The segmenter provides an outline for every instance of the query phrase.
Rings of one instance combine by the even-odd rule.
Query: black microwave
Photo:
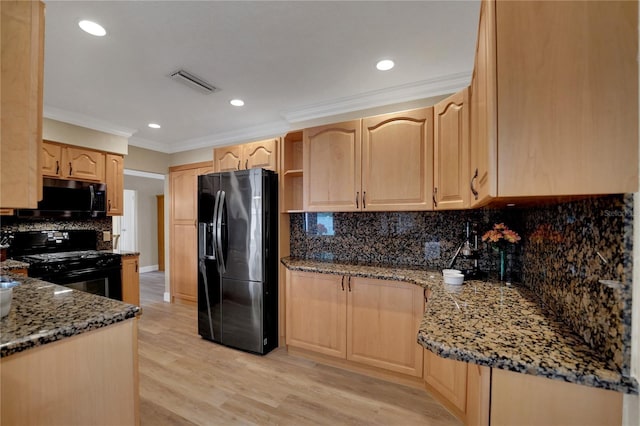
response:
[[[95,217],[106,217],[106,185],[103,183],[96,183],[81,181],[56,179],[52,178],[43,178],[43,199],[39,201],[37,209],[18,209],[16,212],[17,216],[26,217],[71,217],[80,218]]]

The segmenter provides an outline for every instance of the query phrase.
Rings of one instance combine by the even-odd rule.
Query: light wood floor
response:
[[[139,356],[141,425],[196,425],[267,424],[297,425],[312,424],[341,425],[459,425],[461,424],[425,391],[390,383],[288,355],[285,349],[278,349],[263,357],[234,350],[203,340],[197,335],[195,307],[167,303],[163,302],[164,276],[163,272],[151,272],[140,275],[142,316],[139,322]]]

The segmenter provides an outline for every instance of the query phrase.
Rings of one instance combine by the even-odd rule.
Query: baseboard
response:
[[[143,273],[157,271],[159,270],[159,265],[155,264],[157,265],[153,265],[141,267],[139,269],[140,273]]]
[[[163,296],[164,302],[169,302],[170,304],[171,300],[170,293],[168,292],[164,292],[164,298]]]

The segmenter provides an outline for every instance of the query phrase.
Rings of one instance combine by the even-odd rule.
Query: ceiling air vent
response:
[[[198,77],[184,70],[179,70],[170,74],[170,77],[174,80],[182,83],[194,89],[206,94],[209,94],[221,90]]]

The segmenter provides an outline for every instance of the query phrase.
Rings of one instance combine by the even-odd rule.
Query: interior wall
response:
[[[200,162],[209,161],[213,162],[213,148],[201,148],[199,149],[192,150],[175,153],[170,155],[169,162],[169,166],[175,166]]]
[[[61,143],[85,147],[98,150],[120,154],[127,155],[128,149],[128,139],[124,137],[106,133],[83,127],[50,119],[43,118],[43,131],[42,135],[43,139]]]
[[[157,221],[157,206],[156,195],[164,194],[164,180],[134,176],[124,174],[124,189],[137,190],[137,211],[138,209],[137,222],[138,250],[140,253],[140,268],[157,268],[158,264]]]
[[[138,147],[130,145],[128,155],[124,157],[124,168],[128,170],[135,170],[156,173],[165,175],[168,171],[169,163],[169,154]]]

